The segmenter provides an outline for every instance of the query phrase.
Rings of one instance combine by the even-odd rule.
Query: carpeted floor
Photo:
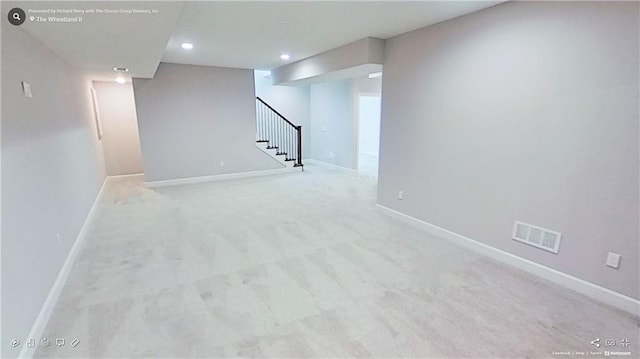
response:
[[[638,354],[638,321],[630,316],[520,271],[425,234],[383,214],[375,208],[376,183],[374,178],[311,163],[299,174],[149,189],[138,180],[109,183],[95,222],[45,333],[48,338],[79,338],[78,347],[52,345],[38,351],[36,357],[172,357],[422,357],[471,358],[559,357],[561,352],[618,350]],[[630,347],[604,348],[605,338],[631,339]],[[596,337],[603,341],[600,349],[589,344]]]

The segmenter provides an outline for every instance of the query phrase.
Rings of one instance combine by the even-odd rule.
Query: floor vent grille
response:
[[[515,221],[514,225],[512,238],[517,241],[542,249],[554,253],[558,253],[561,237],[561,233],[540,227],[532,225],[519,221]]]

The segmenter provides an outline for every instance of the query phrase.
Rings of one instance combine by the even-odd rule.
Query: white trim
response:
[[[206,182],[228,180],[246,178],[258,177],[275,175],[298,172],[302,172],[302,167],[293,167],[289,168],[284,168],[267,170],[242,172],[207,176],[192,177],[175,179],[154,181],[145,182],[145,184],[148,188],[152,188],[177,185],[192,184]]]
[[[457,245],[474,251],[542,278],[585,295],[593,299],[617,308],[636,316],[640,318],[640,300],[625,295],[537,263],[490,246],[464,236],[378,204],[375,204],[379,209],[391,216],[426,232],[447,240]]]
[[[357,172],[357,170],[352,168],[344,167],[331,163],[320,160],[314,159],[309,159],[305,160],[306,165],[307,164],[322,166],[330,167],[330,168],[342,170],[352,172]]]
[[[117,175],[107,176],[106,180],[108,183],[118,181],[137,178],[143,179],[144,177],[144,173],[134,173],[136,174]]]
[[[94,219],[100,201],[103,195],[105,187],[110,177],[106,177],[95,199],[73,244],[43,305],[31,329],[27,338],[34,338],[37,342],[42,335],[49,321],[52,311],[57,303],[75,262],[82,249],[89,229]],[[35,352],[35,348],[30,348],[23,344],[22,348],[17,358],[32,358]]]
[[[103,132],[102,123],[100,116],[100,115],[97,92],[93,86],[91,86],[90,89],[91,96],[93,107],[94,116],[94,120],[96,125],[97,137],[98,140],[101,140],[103,136]]]

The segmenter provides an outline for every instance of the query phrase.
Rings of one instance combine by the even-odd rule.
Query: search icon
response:
[[[8,15],[8,19],[10,23],[16,26],[18,26],[24,23],[25,19],[25,12],[20,8],[14,8],[9,11]]]

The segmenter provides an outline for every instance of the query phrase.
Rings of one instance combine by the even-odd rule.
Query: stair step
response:
[[[267,149],[276,149],[279,147],[275,146],[267,146]]]
[[[276,155],[285,155],[288,153],[284,152],[276,152]]]
[[[255,142],[260,143],[267,143],[270,141],[268,140],[258,140]]]

